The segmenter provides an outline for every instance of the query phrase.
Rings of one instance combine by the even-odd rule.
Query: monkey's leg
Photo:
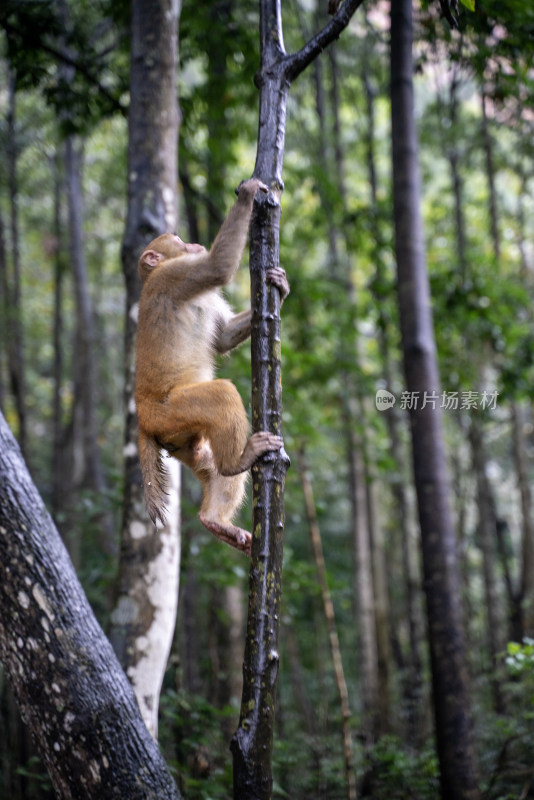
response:
[[[233,524],[232,519],[236,511],[241,504],[244,496],[247,474],[243,473],[230,477],[220,475],[215,465],[211,448],[207,440],[198,439],[176,453],[182,461],[188,465],[202,484],[203,490],[203,499],[199,515],[200,520],[205,527],[219,539],[229,545],[250,555],[251,545],[251,534],[245,530]]]
[[[233,524],[231,520],[233,516],[243,499],[247,474],[243,473],[230,477],[221,476],[215,469],[208,481],[203,482],[204,496],[199,515],[200,520],[205,527],[220,540],[249,555],[251,551],[251,533]]]
[[[155,428],[154,434],[163,444],[187,433],[202,436],[209,440],[215,464],[219,473],[224,476],[231,476],[248,470],[261,454],[271,450],[279,450],[283,444],[282,439],[274,434],[262,431],[254,434],[247,440],[248,428],[248,420],[238,391],[230,381],[221,379],[172,389],[165,403],[155,404],[152,418]]]

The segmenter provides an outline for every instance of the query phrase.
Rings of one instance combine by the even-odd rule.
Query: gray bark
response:
[[[144,726],[133,692],[86,599],[60,537],[29,475],[18,447],[2,415],[0,417],[0,656],[23,716],[38,747],[60,800],[100,800],[110,798],[134,800],[170,800],[180,797],[155,743]]]
[[[177,66],[177,35],[179,6],[177,0],[132,0],[129,135],[128,160],[128,211],[122,250],[123,271],[126,283],[125,399],[126,417],[125,444],[125,481],[119,581],[116,604],[111,617],[110,638],[123,666],[131,679],[146,722],[155,737],[157,733],[159,695],[173,636],[178,596],[180,547],[179,528],[179,467],[173,458],[167,462],[169,504],[165,529],[156,529],[147,516],[141,481],[137,440],[137,422],[134,399],[136,331],[140,281],[137,271],[137,262],[144,246],[159,234],[176,229],[176,216],[178,112],[176,80]]]
[[[450,491],[440,406],[421,403],[410,410],[413,464],[421,531],[423,564],[432,675],[435,724],[443,800],[476,800],[480,797],[472,736],[464,638],[460,604],[456,544],[450,504]],[[431,309],[421,213],[417,134],[414,113],[412,51],[412,0],[391,0],[391,72],[393,183],[396,251],[398,275],[398,299],[407,392],[418,394],[421,401],[426,394],[439,396],[440,386]]]

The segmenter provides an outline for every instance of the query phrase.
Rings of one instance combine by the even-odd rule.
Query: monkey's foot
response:
[[[223,542],[245,553],[250,556],[251,550],[251,534],[243,529],[230,523],[224,524],[210,520],[202,512],[199,516],[201,522],[214,536]]]
[[[246,444],[238,464],[236,468],[232,470],[224,470],[220,472],[224,476],[232,476],[247,471],[256,461],[261,455],[269,451],[273,451],[280,450],[283,446],[283,441],[282,437],[267,431],[260,431],[251,435]]]
[[[290,291],[289,283],[284,269],[278,266],[268,269],[265,274],[268,281],[277,287],[280,293],[280,298],[282,302],[286,298]]]

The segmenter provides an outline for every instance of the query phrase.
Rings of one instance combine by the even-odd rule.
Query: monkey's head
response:
[[[167,260],[181,257],[186,254],[196,254],[205,252],[206,248],[199,244],[183,242],[180,237],[174,234],[166,233],[153,240],[144,251],[139,259],[138,268],[139,274],[143,282],[160,264]]]

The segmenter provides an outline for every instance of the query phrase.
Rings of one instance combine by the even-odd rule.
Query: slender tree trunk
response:
[[[532,519],[532,509],[531,496],[527,472],[522,433],[521,415],[515,402],[512,407],[512,424],[514,440],[514,456],[521,498],[522,526],[522,564],[519,595],[520,606],[512,616],[518,623],[522,635],[534,635],[534,529]],[[493,144],[487,116],[485,91],[483,86],[481,95],[482,113],[482,132],[488,184],[488,203],[490,219],[490,230],[495,260],[499,265],[501,248],[498,221],[498,209],[496,185],[496,174],[493,153]]]
[[[64,506],[65,488],[70,481],[66,473],[66,461],[64,456],[65,434],[63,419],[62,388],[63,378],[63,281],[65,271],[65,266],[62,248],[62,230],[61,211],[62,181],[60,176],[59,161],[57,154],[53,162],[54,192],[54,319],[53,342],[54,353],[53,376],[54,380],[53,395],[52,424],[52,457],[51,461],[52,485],[52,494],[51,501],[53,517],[57,518],[59,512]]]
[[[116,604],[111,619],[110,637],[121,662],[131,680],[146,723],[153,735],[157,736],[157,721],[160,689],[173,637],[178,597],[180,548],[179,529],[179,468],[175,459],[166,459],[169,498],[167,527],[157,530],[148,518],[144,502],[137,445],[137,423],[134,400],[136,319],[140,288],[137,264],[142,249],[156,235],[176,229],[176,204],[178,117],[176,80],[177,54],[178,0],[131,0],[131,53],[128,167],[128,211],[122,250],[122,259],[126,285],[125,397],[126,419],[125,444],[125,483],[119,579]]]
[[[3,216],[0,208],[0,312],[1,310],[0,319],[0,411],[6,413],[5,405],[6,401],[5,365],[6,361],[5,357],[8,351],[8,328],[7,324],[8,304],[8,293],[7,258],[6,248],[5,231]]]
[[[16,76],[14,71],[10,69],[9,78],[8,134],[8,177],[10,201],[10,217],[9,221],[11,261],[12,266],[11,273],[6,282],[7,292],[7,328],[8,364],[11,391],[13,395],[18,421],[18,437],[23,455],[27,457],[27,422],[25,370],[21,298],[21,276],[19,238],[17,162],[16,101]]]
[[[354,588],[359,638],[358,654],[360,689],[362,708],[362,735],[366,746],[372,745],[378,737],[378,693],[379,687],[377,637],[375,614],[373,575],[369,530],[369,526],[364,464],[360,443],[356,442],[356,437],[352,428],[346,428],[348,436],[347,442],[348,450],[350,498],[351,508],[351,524],[354,540],[353,546],[355,563],[354,574]]]
[[[363,699],[363,729],[366,742],[374,742],[387,727],[389,693],[388,680],[388,637],[379,636],[383,631],[379,617],[375,581],[379,565],[378,554],[373,547],[373,519],[370,504],[370,488],[372,484],[367,457],[367,436],[365,428],[356,435],[356,418],[365,419],[365,405],[356,384],[346,370],[341,376],[343,390],[340,399],[344,429],[344,437],[348,444],[347,454],[355,569],[354,579],[355,617],[359,633],[358,650],[360,667],[361,695]],[[318,157],[325,175],[337,174],[339,196],[346,207],[344,156],[340,140],[339,94],[335,48],[329,49],[333,88],[332,96],[333,128],[332,135],[328,135],[321,59],[314,61],[316,104],[320,130],[320,147]],[[322,204],[328,219],[330,263],[333,277],[347,285],[353,319],[358,315],[356,290],[352,280],[350,262],[343,271],[339,258],[338,235],[327,196],[322,198]],[[354,325],[354,336],[342,337],[339,345],[341,363],[354,359],[356,373],[360,364],[359,341]],[[346,232],[342,232],[345,242],[345,251],[350,254],[350,244]],[[352,398],[355,394],[358,411],[354,411]],[[332,141],[334,146],[332,154],[328,145]],[[332,170],[332,158],[335,158],[335,171]]]
[[[392,657],[390,607],[388,589],[388,569],[384,534],[381,522],[377,497],[378,487],[376,480],[367,474],[365,483],[367,504],[373,578],[375,619],[377,651],[377,680],[378,686],[377,709],[377,730],[378,736],[385,734],[390,730],[390,715],[391,685],[390,676]]]
[[[461,173],[458,167],[459,163],[459,155],[456,140],[454,139],[447,149],[447,157],[449,162],[454,199],[456,231],[456,240],[458,260],[462,276],[464,280],[467,278],[467,270],[466,237],[463,209],[463,183]],[[452,128],[454,131],[457,123],[457,81],[456,74],[451,83],[449,102],[450,119]]]
[[[103,492],[104,481],[98,446],[96,411],[97,403],[97,375],[94,346],[95,339],[93,311],[88,282],[83,237],[83,190],[82,186],[83,150],[81,143],[71,136],[66,139],[65,150],[66,182],[68,205],[69,250],[76,304],[76,325],[73,372],[74,382],[73,439],[73,480],[76,487],[88,487],[99,493]]]
[[[99,800],[116,797],[132,800],[176,800],[179,796],[173,780],[153,740],[146,729],[130,686],[86,599],[61,540],[27,471],[19,449],[2,415],[0,415],[0,604],[0,656],[23,716],[31,731],[51,778],[58,800]]]
[[[476,482],[477,503],[479,515],[478,526],[478,535],[482,557],[482,568],[484,587],[487,643],[490,660],[488,671],[492,689],[494,709],[498,713],[504,713],[504,701],[500,677],[499,659],[504,647],[502,632],[502,623],[499,611],[499,600],[495,570],[497,562],[496,551],[496,536],[497,522],[492,491],[486,471],[486,462],[483,444],[483,434],[480,420],[473,415],[469,433],[472,451],[473,465]]]
[[[524,416],[524,409],[516,402],[512,402],[512,409],[513,451],[521,500],[522,524],[522,566],[520,582],[519,615],[521,622],[521,636],[534,637],[534,529],[532,519],[532,496],[528,472],[527,455],[525,451],[524,432],[525,425]]]
[[[484,88],[482,86],[481,95],[482,125],[482,133],[484,153],[486,162],[486,169],[488,180],[488,186],[489,194],[488,201],[490,216],[490,229],[495,259],[498,263],[500,259],[500,237],[498,223],[497,200],[497,196],[495,184],[495,168],[493,154],[493,147],[488,122],[486,106],[486,96]]]
[[[397,475],[392,486],[393,497],[397,512],[402,558],[402,566],[405,594],[405,613],[409,634],[408,665],[404,682],[407,708],[407,729],[410,741],[416,741],[422,731],[419,723],[421,687],[421,623],[416,604],[418,585],[417,555],[414,551],[414,541],[412,517],[406,484],[401,474],[401,466],[405,461],[401,440],[401,425],[397,408],[388,409],[385,420],[389,434],[391,455],[397,467]],[[384,371],[386,389],[391,390],[393,383],[393,372],[388,335],[388,314],[383,309],[383,297],[380,288],[387,283],[382,254],[382,239],[377,212],[378,204],[378,183],[375,159],[375,92],[368,73],[367,60],[364,55],[364,71],[363,78],[367,109],[367,162],[369,174],[370,200],[374,213],[371,221],[372,239],[375,243],[375,286],[374,295],[378,311],[378,343]]]
[[[414,473],[421,528],[423,563],[434,700],[435,725],[443,800],[474,800],[480,797],[472,736],[468,684],[459,595],[456,548],[449,496],[449,484],[439,403],[422,403],[424,397],[439,396],[439,382],[421,218],[419,174],[413,100],[412,39],[412,0],[391,0],[391,64],[393,183],[396,249],[398,273],[398,293],[406,389],[420,398],[420,403],[410,411]]]
[[[73,390],[73,402],[69,449],[68,478],[63,490],[67,496],[66,503],[72,510],[81,489],[89,489],[101,498],[105,497],[105,482],[98,443],[99,435],[97,416],[98,394],[98,376],[95,351],[94,315],[91,301],[84,248],[83,225],[83,190],[82,183],[83,161],[83,145],[73,136],[69,136],[65,143],[65,182],[67,195],[69,259],[73,280],[76,310],[72,368]],[[112,525],[109,515],[103,512],[98,517],[99,542],[105,552],[113,552]],[[81,533],[75,536],[69,536],[68,544],[69,552],[77,568],[81,563]]]
[[[480,420],[473,415],[470,423],[469,434],[476,485],[477,501],[479,515],[478,530],[482,560],[486,615],[486,635],[490,659],[491,683],[494,707],[497,713],[504,713],[504,701],[500,677],[499,656],[504,645],[502,634],[502,622],[500,618],[497,581],[495,572],[497,520],[493,495],[486,471],[486,460],[483,442],[483,433]],[[467,267],[466,240],[463,206],[463,186],[458,166],[459,158],[455,142],[448,147],[447,156],[449,161],[455,204],[457,254],[464,280],[468,277]],[[451,85],[449,102],[451,125],[456,126],[457,90],[456,78]],[[497,235],[497,227],[495,197],[492,197],[491,208],[495,235]],[[491,163],[491,148],[488,140],[489,158]],[[489,136],[486,125],[485,134]]]
[[[255,81],[260,91],[260,103],[257,154],[254,175],[270,188],[267,198],[257,198],[251,225],[250,261],[252,310],[251,346],[253,371],[252,380],[252,418],[254,430],[265,429],[281,433],[280,311],[279,292],[265,282],[265,270],[278,265],[279,248],[280,200],[283,187],[282,176],[287,100],[291,83],[346,26],[361,0],[347,0],[325,28],[297,53],[289,57],[284,49],[280,0],[260,0],[261,65]],[[253,535],[249,590],[249,602],[244,667],[244,680],[240,720],[231,747],[234,759],[234,796],[240,800],[270,798],[272,791],[272,755],[275,694],[279,660],[278,639],[283,541],[283,492],[288,461],[285,451],[263,457],[253,468]]]
[[[356,800],[356,778],[354,768],[354,758],[351,729],[351,714],[347,686],[345,678],[335,616],[335,612],[327,579],[325,563],[320,531],[316,514],[312,488],[308,474],[305,454],[302,448],[299,454],[299,466],[311,544],[314,557],[327,628],[331,655],[340,704],[341,722],[347,796],[348,800]]]

